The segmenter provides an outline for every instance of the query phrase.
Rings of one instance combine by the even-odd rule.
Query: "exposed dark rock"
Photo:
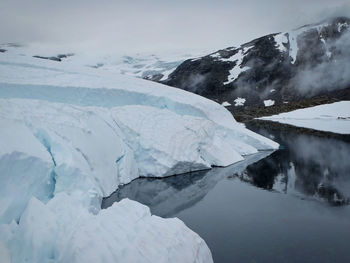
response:
[[[48,57],[35,55],[35,56],[32,57],[36,58],[43,59],[56,61],[60,62],[62,60],[60,58],[56,57]]]
[[[69,53],[67,54],[59,54],[56,56],[46,57],[48,56],[42,56],[36,55],[32,57],[37,58],[49,60],[60,62],[61,62],[63,58],[66,58],[74,55],[73,53]]]
[[[232,47],[224,49],[200,58],[186,60],[173,71],[165,81],[160,81],[159,76],[149,76],[148,79],[196,93],[220,103],[227,101],[233,105],[228,109],[235,114],[244,111],[253,111],[257,109],[265,109],[264,100],[273,100],[277,106],[323,96],[336,100],[339,89],[348,96],[350,92],[350,18],[339,17],[319,24],[305,26],[287,33],[272,34],[256,39],[237,48]],[[234,100],[239,97],[245,98],[246,102],[240,107],[234,106]],[[235,70],[237,74],[230,74]]]
[[[0,48],[0,53],[3,53],[7,51],[8,50]]]

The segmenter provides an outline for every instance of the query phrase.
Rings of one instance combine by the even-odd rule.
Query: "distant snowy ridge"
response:
[[[159,52],[155,54],[149,53],[123,54],[105,54],[103,53],[97,54],[78,52],[68,52],[59,47],[50,48],[46,47],[33,45],[25,46],[10,43],[8,44],[0,44],[0,52],[8,52],[35,58],[38,60],[50,60],[64,64],[70,64],[74,63],[84,67],[92,68],[113,73],[154,80],[164,80],[185,60],[200,54],[206,53],[195,50],[189,51],[178,50],[174,50],[170,52]]]
[[[278,144],[250,131],[235,121],[230,113],[221,105],[193,94],[144,80],[116,74],[97,68],[82,67],[79,61],[63,63],[5,52],[0,55],[0,181],[0,248],[11,255],[12,262],[116,262],[122,260],[128,262],[212,262],[210,251],[203,240],[177,219],[164,219],[151,215],[148,208],[136,202],[124,200],[101,212],[101,197],[109,196],[121,184],[125,184],[140,176],[165,176],[218,166],[226,166],[244,159],[244,155],[255,153],[259,150],[276,149]]]
[[[350,134],[350,101],[343,101],[330,104],[326,104],[297,110],[276,115],[258,118],[264,120],[268,120],[296,126],[301,127],[317,130],[336,133],[343,134]]]

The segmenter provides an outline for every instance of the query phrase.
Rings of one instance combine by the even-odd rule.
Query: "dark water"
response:
[[[350,190],[350,144],[340,139],[323,138],[289,131],[274,130],[253,125],[250,128],[279,142],[282,146],[280,150],[273,152],[263,152],[248,157],[244,161],[226,168],[220,168],[161,179],[138,179],[125,186],[103,201],[104,208],[126,197],[140,202],[150,207],[152,213],[164,217],[177,217],[204,239],[210,248],[215,262],[250,262],[276,262],[280,263],[289,262],[350,262],[350,208],[349,204]]]

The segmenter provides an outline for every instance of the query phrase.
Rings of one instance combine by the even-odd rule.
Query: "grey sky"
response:
[[[1,0],[0,13],[0,43],[9,42],[31,43],[33,42],[63,45],[88,49],[101,49],[111,51],[128,53],[158,50],[187,49],[217,49],[242,43],[265,34],[288,30],[309,23],[313,23],[333,15],[350,15],[350,5],[349,0],[219,0],[212,1],[206,0],[123,0],[29,0]]]

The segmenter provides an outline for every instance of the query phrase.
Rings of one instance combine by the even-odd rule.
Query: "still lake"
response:
[[[103,209],[124,198],[132,199],[149,206],[153,214],[163,217],[178,217],[190,228],[201,236],[206,242],[211,250],[215,262],[224,263],[266,263],[277,262],[282,263],[309,262],[326,263],[350,262],[350,142],[341,138],[322,137],[286,129],[269,129],[267,125],[261,126],[252,123],[249,128],[280,143],[281,148],[273,152],[265,151],[248,157],[243,161],[225,168],[218,168],[160,179],[150,178],[141,178],[121,187],[109,197],[103,200],[102,207]]]

